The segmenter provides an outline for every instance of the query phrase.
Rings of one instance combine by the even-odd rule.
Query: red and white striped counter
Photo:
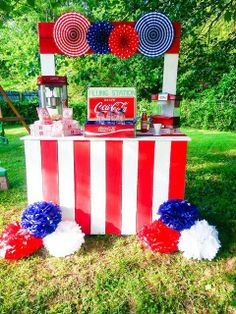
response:
[[[187,145],[190,138],[185,136],[140,137],[129,139],[122,138],[112,139],[86,139],[82,137],[67,137],[55,138],[27,136],[23,138],[25,149],[27,184],[28,203],[43,200],[59,203],[62,208],[64,219],[76,220],[82,227],[83,231],[87,234],[134,234],[145,224],[149,223],[155,218],[156,212],[160,204],[169,199],[184,198]]]

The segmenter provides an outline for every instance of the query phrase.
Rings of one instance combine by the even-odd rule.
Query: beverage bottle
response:
[[[125,124],[125,118],[124,111],[121,107],[121,110],[120,108],[117,114],[117,123],[120,124]]]
[[[104,119],[104,112],[100,112],[102,111],[96,113],[96,123],[101,124],[105,124]]]
[[[145,110],[142,114],[141,119],[141,132],[145,132],[149,131],[147,129],[147,119],[148,119],[146,111]]]

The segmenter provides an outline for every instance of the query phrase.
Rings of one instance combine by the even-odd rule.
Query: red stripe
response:
[[[185,141],[172,141],[171,144],[170,168],[169,183],[169,199],[184,199],[185,185],[186,162],[187,150],[187,142]]]
[[[180,41],[181,27],[181,23],[179,22],[173,22],[173,25],[175,33],[174,39],[170,47],[166,52],[166,53],[171,54],[178,54],[180,49]]]
[[[151,223],[152,215],[152,206],[153,186],[153,182],[154,160],[154,153],[155,141],[139,141],[138,169],[138,179],[137,202],[137,233],[141,229],[143,225]]]
[[[54,24],[56,23],[38,23],[38,29],[39,41],[40,53],[43,54],[60,54],[62,53],[58,47],[57,47],[55,42],[53,38],[53,32]]]
[[[121,202],[122,196],[122,141],[106,141],[106,234],[121,234]]]
[[[75,183],[75,217],[77,224],[81,225],[82,231],[86,234],[90,234],[91,227],[90,216],[90,141],[74,141],[74,161]]]
[[[42,140],[41,143],[41,155],[42,161],[41,159],[42,167],[42,175],[43,193],[43,197],[45,201],[51,201],[57,204],[59,203],[59,198],[58,175],[58,156],[57,141],[53,140],[53,141]]]

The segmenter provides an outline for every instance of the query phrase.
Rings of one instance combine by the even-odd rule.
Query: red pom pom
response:
[[[151,224],[143,227],[139,233],[138,232],[138,237],[141,242],[142,242],[153,251],[159,252],[162,253],[170,253],[174,252],[178,250],[178,246],[177,246],[180,235],[180,232],[177,231],[168,227],[159,220],[156,220]]]
[[[24,229],[21,226],[19,222],[15,222],[10,224],[5,228],[0,236],[0,256],[8,260],[17,260],[30,255],[42,247],[43,243],[41,238],[37,238],[33,236]]]
[[[112,53],[118,57],[121,58],[126,58],[130,57],[136,52],[137,52],[139,41],[138,35],[134,28],[129,25],[120,25],[114,28],[111,33],[109,39],[109,47]]]

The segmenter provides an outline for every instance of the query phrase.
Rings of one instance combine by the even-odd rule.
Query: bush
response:
[[[184,99],[181,103],[181,124],[184,126],[188,126],[197,128],[212,129],[216,129],[226,131],[236,131],[236,96],[235,92],[236,88],[236,70],[232,68],[229,73],[224,74],[220,82],[214,87],[203,92],[194,100],[188,99]],[[36,109],[38,105],[38,99],[30,101],[13,102],[16,108],[26,121],[28,123],[32,123],[38,119]],[[81,125],[87,120],[87,105],[85,100],[71,100],[68,105],[74,109],[74,119],[78,120]],[[148,115],[151,114],[152,105],[150,101],[143,99],[137,102],[137,111],[136,115],[140,116],[144,109],[146,109]],[[0,105],[2,108],[2,112],[4,117],[15,115],[10,107],[4,101],[0,101]]]
[[[38,106],[38,100],[36,99],[32,101],[22,101],[20,102],[16,101],[12,102],[19,113],[25,120],[28,124],[30,124],[39,119],[38,118],[36,109]],[[81,125],[82,124],[86,121],[86,108],[87,106],[85,102],[82,102],[78,103],[70,103],[69,106],[73,108],[74,114],[74,119],[79,121]],[[3,117],[13,117],[16,115],[15,114],[10,107],[5,101],[0,101],[0,106],[2,110],[2,113]]]
[[[69,103],[69,107],[73,108],[73,115],[75,120],[79,121],[80,125],[84,124],[87,118],[87,106],[86,102],[81,102],[77,103]]]
[[[198,128],[211,129],[216,129],[226,131],[236,131],[236,96],[235,92],[236,86],[236,70],[232,69],[229,73],[224,74],[220,82],[213,88],[207,90],[202,93],[197,99],[193,100],[186,99],[182,101],[181,106],[181,124],[185,126],[189,126]]]
[[[20,102],[16,101],[12,102],[19,114],[24,118],[27,123],[33,123],[36,119],[37,121],[37,115],[36,108],[38,105],[38,103],[37,98],[36,100],[28,101],[25,100]],[[7,101],[0,101],[0,106],[2,110],[2,113],[3,117],[15,117],[15,114],[10,107],[6,102]]]
[[[188,100],[182,101],[181,106],[181,125],[186,126],[194,127],[200,129],[216,129],[224,131],[236,131],[236,107],[228,102],[220,102],[215,99],[206,98],[192,101]]]

